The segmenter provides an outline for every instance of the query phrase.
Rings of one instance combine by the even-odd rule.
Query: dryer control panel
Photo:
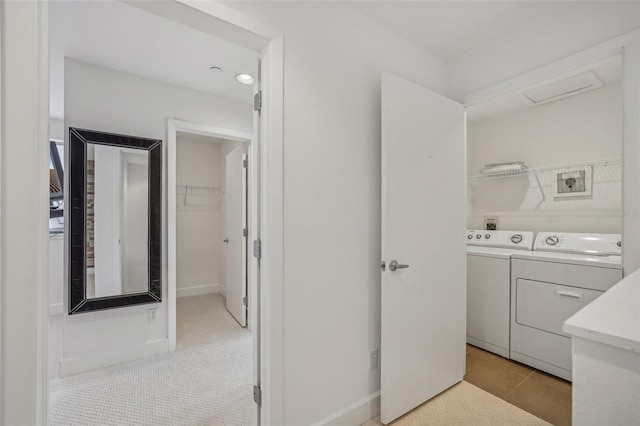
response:
[[[542,251],[581,254],[597,256],[601,256],[622,255],[622,243],[620,234],[593,234],[573,233],[551,232],[540,232],[537,236],[534,246],[534,250]]]
[[[501,248],[519,249],[526,250],[532,250],[534,240],[532,231],[503,231],[481,230],[467,230],[467,245]]]

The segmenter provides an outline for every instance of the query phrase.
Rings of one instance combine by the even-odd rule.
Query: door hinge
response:
[[[244,168],[248,168],[248,159],[244,159],[243,162],[243,166]]]
[[[253,390],[254,400],[256,404],[261,405],[262,403],[262,391],[260,386],[254,385]]]
[[[261,113],[262,103],[262,91],[258,91],[254,96],[254,111]]]
[[[245,297],[243,297],[243,306],[248,306],[248,299],[245,295]]]
[[[245,228],[243,230],[243,236],[246,237],[248,236],[248,230],[249,229]]]
[[[259,238],[258,240],[254,240],[253,245],[253,254],[257,259],[261,259],[262,256],[262,252],[261,241]]]

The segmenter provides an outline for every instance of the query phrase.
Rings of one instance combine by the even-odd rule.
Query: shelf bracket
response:
[[[533,174],[535,178],[542,197],[542,199],[538,205],[539,205],[543,202],[546,201],[546,197],[541,183],[537,172]]]

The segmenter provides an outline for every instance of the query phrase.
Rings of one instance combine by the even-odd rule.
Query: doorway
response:
[[[252,141],[253,135],[236,131],[171,119],[168,123],[168,267],[169,328],[169,343],[171,351],[179,348],[177,310],[177,300],[182,297],[217,294],[225,310],[239,327],[245,327],[251,332],[255,327],[253,321],[256,317],[253,300],[257,285],[257,275],[253,269],[255,258],[250,255],[248,242],[256,231],[258,190],[257,174],[252,159],[257,153],[257,146]],[[202,264],[206,259],[201,258],[203,245],[209,247],[209,253],[218,253],[217,262],[207,264],[208,271],[202,271]],[[200,224],[209,221],[205,233]],[[213,283],[207,283],[211,276],[216,277]],[[199,272],[193,273],[192,268],[198,268]]]
[[[393,379],[402,376],[392,369],[395,368],[403,368],[409,363],[405,362],[398,362],[403,354],[398,354],[394,347],[385,346],[386,341],[396,343],[403,337],[399,331],[400,329],[407,330],[405,322],[399,321],[393,321],[393,313],[401,310],[385,308],[385,305],[390,306],[402,297],[408,298],[416,293],[412,293],[408,290],[414,291],[410,286],[412,277],[410,275],[416,263],[420,265],[425,264],[425,262],[415,262],[416,256],[412,256],[412,254],[406,247],[402,247],[403,250],[395,249],[394,253],[385,252],[388,243],[385,238],[384,226],[389,226],[385,219],[385,208],[389,209],[388,205],[393,205],[395,202],[404,201],[400,195],[393,199],[394,195],[403,193],[391,184],[395,182],[391,179],[386,179],[385,173],[390,174],[391,167],[387,164],[407,153],[400,150],[389,150],[385,152],[385,132],[390,132],[392,121],[408,120],[412,118],[415,113],[413,110],[408,112],[402,111],[405,114],[400,114],[397,105],[419,105],[422,107],[428,104],[426,100],[412,103],[406,102],[396,102],[396,106],[392,109],[385,110],[385,102],[389,102],[388,99],[393,99],[393,93],[385,93],[383,88],[383,189],[383,204],[383,261],[381,266],[383,279],[382,284],[383,289],[382,298],[382,326],[383,330],[382,339],[382,351],[384,354],[384,359],[382,365],[382,389],[381,393],[382,409],[381,417],[384,423],[392,420],[400,414],[407,412],[411,407],[400,407],[404,401],[397,396],[403,393],[393,390],[390,385],[396,384]],[[592,221],[593,216],[600,215],[601,218],[605,218],[600,225],[599,232],[621,232],[621,223],[620,218],[611,218],[610,212],[618,211],[629,204],[629,199],[625,194],[624,205],[622,202],[622,177],[627,182],[627,176],[628,172],[622,172],[621,168],[623,161],[620,157],[622,144],[630,143],[625,136],[623,139],[623,131],[622,116],[628,113],[626,103],[623,111],[622,107],[622,99],[620,87],[620,75],[625,67],[619,63],[620,56],[616,55],[613,63],[606,63],[613,53],[617,54],[618,52],[613,51],[610,48],[605,56],[600,55],[585,64],[584,55],[581,56],[580,64],[575,66],[571,72],[567,72],[564,68],[564,73],[556,72],[555,81],[570,77],[576,73],[589,71],[589,68],[594,66],[595,61],[604,73],[609,73],[603,68],[616,70],[608,76],[602,78],[606,80],[611,79],[612,90],[607,90],[606,94],[611,95],[615,102],[617,102],[615,111],[619,113],[617,117],[612,121],[614,127],[618,126],[615,135],[618,139],[617,145],[607,148],[612,148],[608,153],[601,150],[599,156],[588,158],[580,158],[572,160],[565,159],[554,164],[563,172],[574,172],[574,170],[563,170],[566,168],[582,167],[583,169],[588,166],[594,169],[598,167],[602,167],[606,169],[606,173],[601,170],[597,170],[593,176],[598,178],[598,182],[593,182],[601,188],[606,187],[605,191],[612,196],[605,195],[602,199],[595,198],[598,210],[596,215],[594,215],[590,218],[583,214],[578,221],[571,221],[570,218],[567,222],[580,222],[587,224]],[[559,195],[559,202],[565,210],[553,212],[556,217],[567,219],[568,208],[573,208],[574,212],[587,209],[584,205],[579,203],[594,201],[594,197],[602,195],[601,193],[589,193],[589,195],[583,194],[574,198]],[[476,102],[467,101],[465,107],[469,115],[469,109],[477,106],[480,107],[480,101],[489,99],[494,100],[505,94],[504,84],[495,88],[496,93],[492,96],[487,96],[488,90],[483,93],[483,97],[478,99]],[[501,131],[505,132],[507,128],[511,123],[508,120],[500,126],[496,126],[495,131],[492,136],[484,145],[478,146],[476,154],[487,154],[483,150],[492,143],[495,143],[499,136]],[[532,180],[533,185],[525,185],[525,190],[530,197],[540,194],[541,187],[547,186],[546,189],[550,191],[555,181],[537,183],[535,179]],[[521,90],[537,88],[542,84],[539,80],[539,72],[537,71],[530,76],[526,76],[529,81],[527,81],[519,87],[513,88],[516,90]],[[413,132],[415,129],[419,129],[419,123],[412,123],[413,125],[401,127],[407,135],[421,134],[426,144],[429,135],[431,134],[424,130]],[[494,166],[507,166],[512,167],[521,166],[519,157],[509,160],[487,159],[485,163],[496,163]],[[507,200],[503,200],[502,196],[507,193],[503,187],[501,189],[489,191],[489,195],[494,197],[491,201],[500,206],[504,206]],[[495,149],[498,154],[506,152],[522,139],[525,135],[511,135],[511,138],[505,142],[503,150]],[[466,358],[468,363],[475,362],[477,358],[486,354],[474,348],[467,348]],[[458,342],[459,348],[455,351],[449,351],[449,358],[456,356],[457,357],[465,355],[463,347],[464,339],[464,335]],[[477,212],[469,212],[467,219],[467,226],[474,227],[470,219],[479,220],[483,219],[482,214],[478,215]],[[513,218],[517,218],[531,220],[531,211],[513,213]],[[470,180],[475,181],[485,181],[487,178],[478,170],[469,172],[471,175],[480,174],[481,176],[472,177]],[[550,125],[546,125],[538,129],[537,136],[543,135],[548,137]],[[420,88],[412,87],[411,90],[405,90],[406,97],[409,98],[419,92]],[[464,239],[461,227],[464,221],[460,220],[458,225],[457,232],[454,228],[452,234],[460,235],[462,239]],[[464,245],[464,241],[459,242],[463,245],[458,245],[448,253],[461,254],[461,250]],[[438,114],[443,114],[444,107],[430,109],[430,114],[423,114],[423,116],[434,116],[433,111],[438,111]],[[390,280],[395,279],[398,284],[402,284],[402,286],[392,285],[385,289],[385,280]],[[541,168],[546,170],[536,170],[532,171],[532,178],[535,176],[535,172],[551,171],[557,167],[547,170],[544,164],[540,164]],[[505,281],[507,294],[511,291],[509,287],[511,277],[508,273]],[[469,380],[474,380],[473,376],[477,377],[478,373],[477,368],[472,371],[467,367],[467,372],[472,374]],[[409,334],[412,339],[413,345],[416,345],[415,340],[415,335],[426,335],[429,333],[414,333]],[[539,205],[529,203],[524,206],[532,210],[536,210]],[[463,114],[459,114],[455,122],[457,124],[464,122]],[[409,176],[409,172],[402,170],[403,174],[397,172],[396,177]],[[461,380],[463,376],[463,367],[456,371],[461,373],[455,379]],[[414,406],[424,401],[429,398],[423,396],[420,401],[410,404]],[[467,154],[457,156],[458,163],[463,163],[462,159]],[[587,92],[586,89],[583,96],[594,95],[598,92]],[[544,109],[542,103],[536,114],[540,115]],[[463,177],[466,175],[462,169],[456,176]],[[583,142],[590,131],[585,131],[582,135]],[[487,373],[485,369],[485,374],[500,374],[499,370]],[[508,329],[510,317],[508,315],[505,319]],[[502,223],[509,227],[512,224],[506,220]],[[551,123],[557,127],[561,127],[563,123]],[[399,133],[405,137],[405,142],[410,140],[409,136]],[[522,187],[510,188],[512,191],[522,189]],[[452,186],[452,177],[447,182],[449,186]],[[439,127],[435,125],[429,128],[430,131]],[[446,386],[441,385],[439,391],[445,390]],[[594,113],[593,116],[596,117],[604,112],[600,111],[600,113]],[[441,371],[443,363],[438,363],[438,367]],[[444,104],[447,99],[441,98],[440,102]],[[510,368],[510,364],[507,362],[505,367],[501,365],[504,368]],[[447,149],[451,149],[452,144],[446,144]],[[400,231],[395,234],[404,235],[409,235],[409,233],[403,234]],[[475,193],[469,194],[477,196],[479,191],[475,190]],[[430,194],[438,194],[437,190],[430,192]],[[447,338],[455,335],[452,333],[448,333]],[[395,253],[399,253],[397,261],[394,259],[396,255]],[[464,304],[464,296],[456,300],[461,300]],[[467,134],[465,129],[465,137],[468,135],[472,136],[471,132]],[[556,139],[562,140],[566,135],[562,137],[556,137]],[[397,220],[391,224],[403,223]],[[627,228],[625,225],[624,232],[628,235]],[[464,319],[464,313],[457,318]],[[421,321],[421,323],[428,324],[430,321]],[[535,154],[540,154],[539,146]],[[416,164],[407,160],[406,164]],[[458,264],[463,264],[465,260],[460,260]],[[406,308],[407,303],[402,303],[403,308]],[[536,372],[536,377],[544,375]],[[506,162],[511,162],[511,164],[497,164]],[[460,198],[456,198],[455,202],[460,202]],[[385,381],[385,374],[388,374],[388,379]],[[611,108],[605,113],[612,113]],[[570,410],[570,403],[565,406]],[[404,81],[406,87],[411,85]],[[529,136],[537,134],[529,132]],[[464,357],[460,363],[464,365]],[[567,383],[563,382],[562,385],[566,387]],[[531,144],[532,148],[536,149],[535,145]],[[415,209],[404,209],[408,211],[412,211]],[[530,170],[527,168],[522,168],[527,170],[527,174]],[[628,255],[627,249],[625,244],[625,251]],[[464,279],[461,286],[465,286]],[[454,306],[453,302],[447,306]],[[455,381],[451,379],[449,385]],[[518,172],[519,174],[524,175],[524,172]],[[413,179],[410,181],[418,181],[418,179]],[[448,219],[455,216],[451,214]],[[477,367],[477,362],[472,366]],[[420,110],[417,106],[414,110]],[[451,129],[456,128],[452,124]],[[581,152],[580,147],[576,151]],[[462,203],[462,209],[464,209],[464,203]],[[547,226],[549,222],[547,218],[546,222]],[[431,271],[430,276],[435,275]],[[482,359],[490,359],[488,356]],[[553,383],[553,379],[547,381]],[[604,91],[599,94],[605,95]],[[461,189],[460,193],[466,192]],[[551,194],[550,199],[553,198],[553,194]],[[532,84],[533,80],[537,84]],[[596,100],[596,104],[601,101]],[[551,167],[554,163],[549,163]],[[536,198],[536,203],[540,202]],[[456,301],[455,306],[459,306]],[[397,329],[392,329],[395,325]],[[597,190],[594,186],[593,191]],[[568,207],[573,204],[576,206]],[[420,216],[424,219],[425,215]],[[437,234],[433,233],[430,237]],[[509,301],[508,296],[505,300]],[[387,372],[394,371],[392,374]],[[388,155],[390,159],[384,156]],[[422,362],[424,358],[418,361]],[[612,68],[608,67],[612,64]],[[452,203],[449,199],[448,203]],[[557,119],[562,121],[562,118]],[[412,228],[412,233],[415,234]],[[443,237],[442,240],[447,240]],[[402,138],[395,138],[400,140]],[[505,217],[505,219],[512,219]],[[495,381],[488,381],[493,383]],[[514,389],[512,387],[509,391]],[[563,415],[567,413],[560,413]],[[548,77],[554,77],[553,75]],[[501,211],[507,211],[506,209]],[[634,244],[634,242],[629,243]]]
[[[170,234],[168,243],[175,255],[169,261],[172,266],[169,284],[175,299],[170,301],[170,309],[175,311],[174,322],[168,326],[175,330],[175,350],[180,353],[202,351],[217,359],[227,360],[217,368],[216,387],[223,400],[233,399],[233,417],[226,406],[216,417],[208,418],[212,423],[227,423],[252,424],[255,404],[251,397],[253,373],[253,330],[248,327],[247,315],[255,305],[248,295],[248,226],[248,180],[249,166],[248,155],[251,145],[250,135],[246,135],[246,140],[230,140],[214,129],[209,135],[179,131],[175,132],[175,157],[168,157],[167,161],[176,172],[168,179],[177,183],[169,189],[175,192],[175,204],[169,207],[174,214],[169,217],[169,226],[176,231]],[[190,125],[177,123],[179,128],[186,129]],[[171,131],[176,127],[176,122],[172,120]]]
[[[563,322],[591,301],[555,301],[530,296],[555,286],[571,284],[576,291],[589,293],[589,279],[576,279],[581,274],[596,274],[606,262],[612,277],[601,280],[603,291],[622,278],[622,254],[627,250],[621,246],[623,197],[623,66],[620,54],[613,54],[533,84],[529,84],[467,107],[467,169],[468,175],[467,226],[468,231],[467,284],[467,359],[466,381],[555,425],[570,425],[572,420],[572,380],[575,370],[571,360],[571,338],[561,332]],[[548,321],[543,325],[524,319],[524,311],[543,312]],[[609,253],[595,251],[589,241],[611,240]],[[563,276],[544,275],[547,267],[557,267]],[[573,238],[580,243],[571,245],[571,255],[560,260]],[[590,269],[576,263],[589,259]],[[523,264],[531,268],[531,275],[522,271]],[[594,298],[603,293],[591,291]],[[561,244],[554,248],[556,237]]]
[[[210,134],[202,135],[198,126],[186,126],[185,132],[203,137],[213,135],[224,139],[231,146],[242,146],[238,166],[242,171],[236,198],[243,210],[250,209],[252,224],[247,224],[247,213],[241,212],[239,258],[237,290],[232,290],[238,297],[228,297],[232,289],[227,286],[224,300],[230,302],[229,311],[237,311],[233,323],[246,335],[248,327],[253,333],[243,340],[242,354],[245,358],[240,387],[247,414],[240,423],[255,423],[260,405],[254,402],[254,386],[262,384],[257,367],[260,352],[255,348],[259,328],[252,325],[259,317],[247,312],[244,304],[257,309],[260,299],[253,298],[247,280],[257,280],[259,276],[258,259],[247,256],[248,240],[260,240],[258,207],[258,139],[254,134],[262,124],[253,108],[253,92],[258,86],[241,86],[234,81],[231,64],[227,66],[228,85],[242,100],[226,98],[205,92],[215,72],[204,66],[204,90],[183,86],[177,81],[161,81],[158,77],[117,66],[110,62],[101,62],[99,54],[93,63],[83,54],[82,45],[74,49],[53,52],[62,57],[51,69],[59,72],[58,64],[62,63],[62,78],[54,81],[64,81],[64,100],[58,122],[64,127],[74,126],[130,135],[138,135],[164,141],[164,159],[173,158],[167,154],[169,142],[167,119],[178,117],[208,123]],[[57,404],[63,399],[68,399],[70,404],[58,404],[51,414],[55,421],[64,423],[67,418],[58,416],[62,411],[71,412],[69,405],[91,407],[89,398],[82,399],[62,398],[69,389],[62,383],[68,376],[89,374],[100,368],[112,368],[127,362],[153,362],[151,358],[161,355],[173,360],[169,352],[176,348],[176,287],[168,289],[167,259],[171,244],[167,244],[167,206],[163,203],[163,268],[162,299],[153,305],[122,308],[72,317],[62,313],[61,333],[50,333],[64,342],[61,356],[53,363],[62,376],[52,388],[52,401]],[[223,185],[192,182],[188,179],[183,182],[186,205],[193,206],[201,213],[211,210],[211,204],[222,201]],[[168,27],[165,19],[120,2],[104,2],[94,7],[103,9],[105,18],[131,19],[142,25],[153,20],[160,22],[158,32],[163,34]],[[91,14],[77,11],[87,6],[61,2],[55,4],[53,18],[68,17],[67,12],[85,17]],[[123,271],[128,269],[135,277],[139,261],[127,262],[129,252],[145,252],[144,247],[138,251],[124,239],[120,239],[128,249],[119,258]],[[169,199],[178,187],[176,181],[168,187],[167,180],[172,174],[165,162],[162,180],[162,198]],[[131,178],[123,182],[133,182],[140,173],[134,160],[124,158],[119,163]],[[135,225],[135,219],[144,218],[144,213],[121,217],[122,227],[145,231],[145,226]],[[245,57],[251,56],[251,73],[258,78],[256,64],[260,54],[251,49],[245,49]],[[209,387],[228,382],[208,364],[203,373],[216,373],[215,380],[209,381]],[[57,23],[64,21],[69,32],[58,36],[64,37],[73,32],[72,21],[84,26],[83,19],[59,19]],[[125,187],[133,198],[123,198],[121,205],[130,204],[138,198],[133,195],[135,187]],[[191,287],[205,287],[220,284],[219,278],[205,283],[195,283]],[[203,288],[187,288],[185,293],[200,297]],[[246,180],[253,180],[251,196],[246,196]],[[65,279],[61,276],[55,288],[63,293]],[[211,125],[226,125],[239,130],[211,129]],[[174,23],[179,34],[185,35],[185,29]],[[193,30],[194,37],[211,37]],[[127,37],[128,44],[135,44],[135,37]],[[108,31],[96,31],[105,39]],[[94,112],[82,108],[90,103]],[[194,251],[207,252],[212,248],[201,248]],[[148,388],[163,391],[148,382]],[[94,25],[100,26],[102,21],[96,18]],[[144,59],[157,60],[151,54]],[[127,405],[109,404],[113,408]],[[212,351],[209,355],[216,355],[221,351]],[[211,407],[206,400],[201,405]],[[65,138],[66,128],[60,137]],[[133,19],[127,13],[137,15]],[[54,25],[54,33],[60,26]],[[77,41],[81,37],[69,37]],[[199,199],[204,205],[193,201]],[[54,105],[61,105],[54,99]],[[247,169],[243,164],[246,158]]]
[[[3,174],[24,179],[23,185],[12,187],[2,193],[2,205],[11,205],[20,213],[21,219],[10,223],[11,232],[3,232],[3,243],[28,248],[40,254],[37,262],[17,250],[3,252],[3,294],[33,302],[3,311],[0,342],[3,352],[3,387],[21,392],[5,392],[0,395],[4,421],[17,424],[48,424],[49,386],[46,366],[48,357],[47,340],[49,279],[46,259],[48,228],[46,223],[50,193],[42,175],[49,156],[49,112],[48,55],[50,39],[46,25],[50,2],[23,2],[0,10],[3,23],[11,22],[11,26],[3,26],[6,43],[1,52],[3,64],[8,65],[2,70],[3,116],[2,125],[3,137],[16,156],[26,160],[3,168]],[[264,318],[265,364],[275,366],[261,384],[268,389],[263,399],[265,422],[281,424],[283,399],[282,364],[283,319],[278,314],[282,299],[283,224],[282,211],[283,173],[283,93],[284,39],[279,31],[238,13],[231,13],[223,6],[201,3],[170,1],[164,2],[136,2],[136,6],[159,9],[153,12],[190,25],[208,20],[207,28],[224,38],[260,52],[265,59],[264,115],[263,152],[269,157],[262,162],[261,174],[268,178],[264,184],[265,207],[261,222],[262,239],[271,249],[262,256],[262,278],[273,282],[268,293],[270,309],[266,306],[261,312]],[[11,119],[5,121],[6,111],[12,111]],[[8,92],[9,87],[21,89]],[[26,287],[25,280],[34,284]],[[20,49],[12,49],[17,42]]]

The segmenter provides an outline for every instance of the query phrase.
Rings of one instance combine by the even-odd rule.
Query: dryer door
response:
[[[562,324],[570,317],[600,296],[604,292],[523,279],[518,279],[516,285],[516,323],[570,338],[570,336],[562,331]]]

